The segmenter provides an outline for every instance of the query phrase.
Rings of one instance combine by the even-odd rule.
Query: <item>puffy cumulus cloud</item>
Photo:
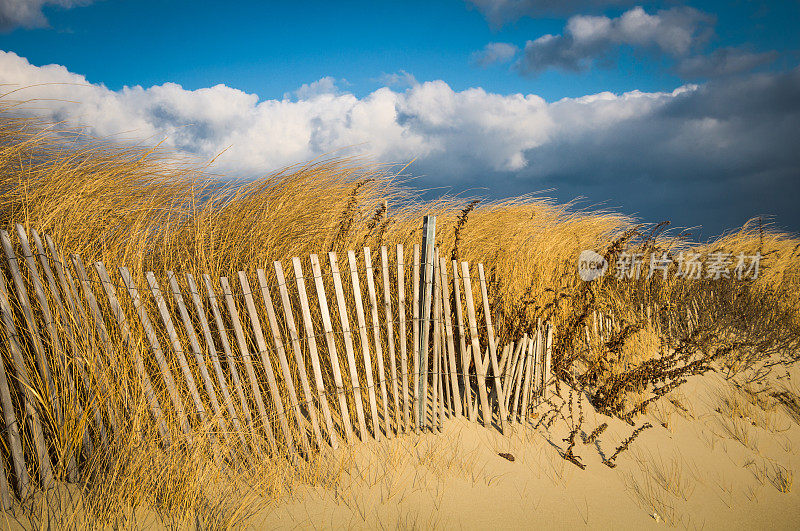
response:
[[[593,12],[610,7],[625,7],[644,4],[649,2],[640,0],[467,0],[470,4],[474,5],[485,17],[493,27],[498,28],[506,23],[515,21],[524,16],[536,17],[543,16],[567,16],[579,12]]]
[[[344,148],[394,161],[447,153],[475,158],[493,170],[518,169],[526,164],[521,152],[544,140],[548,128],[545,101],[536,96],[497,96],[476,88],[456,93],[442,80],[416,84],[402,93],[383,87],[362,98],[338,91],[332,77],[306,85],[280,100],[260,100],[257,96],[223,85],[188,91],[173,82],[147,88],[136,86],[113,91],[101,85],[87,83],[85,78],[58,65],[35,66],[12,52],[0,52],[0,82],[7,90],[18,89],[13,98],[35,100],[30,106],[56,120],[80,121],[93,135],[138,138],[165,139],[165,146],[208,159],[225,150],[217,160],[218,170],[238,175],[255,175]]]
[[[777,59],[778,53],[774,51],[762,52],[756,52],[740,47],[724,47],[719,48],[708,54],[689,57],[682,59],[677,66],[678,73],[686,78],[710,78],[728,76],[749,71],[773,62]]]
[[[477,65],[482,67],[486,67],[496,63],[504,63],[509,61],[516,55],[518,48],[512,44],[500,42],[493,42],[487,44],[483,49],[472,54],[472,62]]]
[[[527,42],[518,69],[525,74],[535,74],[550,68],[578,71],[587,69],[599,59],[606,58],[619,47],[625,45],[647,49],[658,53],[676,57],[683,56],[705,43],[713,32],[714,18],[690,7],[679,7],[657,11],[653,16],[638,6],[614,18],[603,16],[577,15],[569,19],[562,35],[545,35],[535,40]]]
[[[85,5],[90,3],[94,0],[2,0],[0,3],[0,31],[8,31],[20,26],[28,28],[41,27],[45,27],[48,23],[46,18],[42,11],[43,6],[48,4],[59,6],[63,8],[70,8],[79,5]]]
[[[214,170],[237,176],[255,176],[344,148],[385,161],[417,160],[412,169],[420,187],[446,186],[455,192],[486,186],[488,196],[500,197],[556,187],[556,197],[563,200],[585,195],[593,202],[614,198],[612,205],[651,219],[672,219],[683,226],[701,223],[712,233],[742,222],[752,214],[778,214],[778,222],[800,231],[800,214],[793,203],[799,195],[800,143],[800,70],[740,76],[664,92],[603,93],[548,102],[533,94],[495,95],[477,87],[456,92],[444,81],[423,82],[400,92],[385,86],[361,98],[345,92],[316,92],[307,98],[268,100],[222,85],[191,91],[172,83],[146,88],[136,86],[112,91],[58,65],[34,66],[15,54],[0,52],[0,82],[6,91],[26,86],[5,99],[39,99],[28,104],[31,111],[58,120],[78,121],[95,135],[166,141],[166,146],[208,160],[228,148],[216,161]]]
[[[313,82],[304,84],[290,95],[292,95],[299,100],[310,99],[319,96],[329,94],[337,94],[339,90],[336,79],[330,76],[327,76]],[[289,98],[290,94],[284,94],[284,98]]]

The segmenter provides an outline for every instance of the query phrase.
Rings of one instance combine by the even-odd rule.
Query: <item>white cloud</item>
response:
[[[513,44],[498,42],[487,43],[483,50],[472,53],[472,62],[479,66],[486,67],[496,63],[505,63],[512,59],[519,49]]]
[[[102,85],[88,83],[85,78],[58,65],[35,66],[12,52],[0,52],[0,81],[7,91],[20,88],[12,98],[34,100],[28,106],[54,119],[76,121],[98,136],[124,135],[132,139],[166,139],[165,146],[207,159],[228,148],[217,161],[218,170],[238,175],[257,175],[345,147],[383,160],[399,161],[438,156],[473,158],[492,170],[516,170],[527,164],[523,152],[544,142],[555,131],[545,101],[534,95],[499,96],[478,88],[456,92],[441,80],[417,84],[400,93],[385,86],[360,99],[349,93],[337,92],[331,77],[305,85],[295,92],[296,99],[267,100],[224,85],[189,91],[172,82],[147,88],[136,86],[113,91]]]
[[[563,35],[545,35],[527,43],[524,49],[524,55],[518,65],[520,71],[526,74],[535,74],[550,68],[579,71],[589,68],[597,60],[607,57],[619,47],[626,45],[645,49],[661,54],[676,57],[684,56],[705,43],[712,34],[714,18],[690,7],[677,7],[649,14],[640,7],[635,7],[614,18],[603,16],[575,15],[568,20]]]
[[[304,84],[292,93],[294,97],[299,100],[312,99],[319,96],[326,95],[334,95],[338,93],[337,80],[329,75],[313,82]],[[284,94],[284,98],[288,98],[289,94]]]
[[[403,88],[415,86],[419,84],[414,75],[404,70],[401,70],[390,74],[385,73],[375,80],[384,86],[391,87],[396,87]]]
[[[48,22],[42,11],[43,5],[55,5],[64,8],[70,8],[79,5],[91,4],[92,0],[0,0],[0,31],[8,31],[19,26],[30,28],[47,26]]]
[[[346,153],[369,155],[380,161],[401,162],[418,159],[410,171],[421,176],[419,186],[452,186],[456,191],[490,185],[489,194],[497,198],[557,186],[562,200],[585,194],[599,200],[613,197],[630,210],[669,217],[691,209],[699,211],[719,202],[724,189],[726,209],[718,227],[744,222],[740,218],[753,213],[776,213],[800,226],[800,218],[791,199],[800,195],[798,138],[795,124],[800,122],[800,68],[781,73],[752,75],[662,92],[601,93],[549,102],[533,94],[497,95],[476,87],[457,92],[442,80],[420,83],[400,92],[384,86],[361,98],[345,92],[331,92],[332,80],[310,83],[305,97],[259,100],[258,96],[222,85],[190,91],[172,82],[147,88],[136,86],[112,91],[58,65],[35,66],[12,52],[0,52],[0,83],[3,93],[22,88],[4,99],[28,99],[27,108],[37,115],[84,125],[92,135],[155,142],[166,137],[165,146],[207,161],[227,148],[212,169],[233,176],[252,177],[349,147]],[[707,223],[700,214],[689,212],[688,224]]]
[[[543,16],[557,16],[570,15],[576,12],[596,11],[608,7],[630,6],[648,3],[648,0],[467,0],[472,4],[483,14],[493,27],[498,28],[508,22],[512,22],[524,16],[536,17]]]

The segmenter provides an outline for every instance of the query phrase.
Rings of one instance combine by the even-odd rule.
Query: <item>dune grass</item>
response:
[[[124,264],[142,284],[145,271],[201,274],[236,279],[236,272],[269,267],[275,260],[287,266],[291,257],[402,244],[409,250],[421,240],[423,214],[437,215],[437,243],[442,257],[484,264],[488,276],[492,316],[501,345],[534,331],[538,318],[555,323],[554,371],[558,378],[587,391],[618,414],[629,408],[628,393],[650,391],[658,378],[637,370],[689,340],[696,348],[656,368],[676,383],[683,373],[666,373],[680,368],[691,374],[690,356],[711,345],[725,354],[722,362],[733,373],[762,362],[775,352],[795,360],[800,326],[800,240],[755,222],[712,242],[695,243],[662,228],[641,226],[635,219],[613,212],[581,210],[543,198],[525,196],[498,201],[475,202],[472,198],[446,196],[426,202],[409,189],[403,166],[378,164],[359,159],[327,158],[293,166],[251,181],[233,181],[211,174],[206,168],[153,147],[123,145],[56,130],[51,125],[15,115],[8,103],[0,118],[0,226],[12,233],[15,222],[52,236],[64,256],[77,252],[87,265],[100,260],[110,268]],[[117,420],[130,439],[112,441],[86,468],[89,472],[74,495],[81,499],[79,515],[90,525],[129,525],[140,507],[152,507],[164,522],[192,522],[205,527],[225,527],[242,522],[254,505],[290,493],[297,485],[325,483],[338,474],[320,454],[301,463],[283,458],[262,459],[243,467],[220,466],[210,455],[222,448],[223,453],[243,454],[250,450],[229,433],[208,441],[213,417],[193,434],[199,444],[161,446],[141,392],[136,388],[134,362],[118,333],[111,332],[112,352],[98,345],[94,332],[74,321],[92,378],[103,391],[96,405],[127,413]],[[647,278],[616,280],[613,265],[623,249],[639,252],[689,251],[762,254],[761,276],[751,282]],[[59,463],[78,453],[92,412],[64,410],[64,424],[46,419],[56,434]],[[609,274],[588,285],[577,277],[577,256],[583,249],[594,249],[609,259]],[[27,500],[30,511],[44,518],[62,491]],[[594,315],[614,317],[614,328],[603,337],[589,333]],[[134,330],[133,351],[147,352],[144,334]],[[95,357],[113,368],[111,374],[91,373]],[[167,417],[172,440],[181,439],[177,419]],[[775,473],[782,485],[791,485],[791,475]],[[442,458],[432,450],[419,461]],[[680,318],[690,308],[693,324]],[[247,442],[254,447],[266,447],[262,440]]]

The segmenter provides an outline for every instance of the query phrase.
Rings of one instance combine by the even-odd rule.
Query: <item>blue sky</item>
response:
[[[711,236],[757,215],[773,216],[778,226],[800,232],[798,137],[791,122],[800,116],[800,36],[800,2],[629,2],[625,0],[485,0],[425,2],[273,2],[0,0],[0,84],[28,88],[15,94],[62,102],[36,105],[38,112],[83,124],[97,135],[161,140],[166,135],[169,147],[207,160],[230,146],[217,169],[230,175],[254,176],[336,149],[368,142],[362,152],[383,161],[417,160],[410,170],[420,188],[438,186],[455,193],[468,189],[492,198],[546,190],[562,202],[585,195],[584,206],[601,203],[652,221],[670,219],[679,226],[703,225],[703,235]],[[75,84],[30,87],[36,83]]]
[[[36,64],[58,63],[116,91],[126,85],[155,85],[173,81],[190,90],[222,83],[267,98],[280,98],[285,92],[327,76],[348,80],[346,88],[360,97],[380,87],[380,75],[405,70],[421,81],[443,79],[456,91],[478,86],[495,93],[536,93],[549,101],[608,90],[618,92],[636,89],[644,91],[671,90],[685,81],[669,68],[670,60],[637,60],[629,50],[623,50],[615,68],[599,68],[577,75],[550,70],[537,78],[520,76],[505,65],[489,68],[477,68],[470,60],[471,54],[493,40],[521,45],[546,33],[560,34],[565,16],[524,17],[494,29],[475,6],[462,0],[383,2],[251,2],[208,2],[107,0],[73,9],[44,5],[50,27],[30,29],[20,28],[0,36],[0,48],[14,51]],[[760,51],[781,50],[796,59],[800,44],[800,2],[699,2],[688,4],[719,19],[709,49],[747,44]],[[615,17],[631,6],[589,11]],[[644,3],[650,13],[663,6]]]

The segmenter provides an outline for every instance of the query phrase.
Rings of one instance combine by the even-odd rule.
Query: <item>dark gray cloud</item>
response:
[[[581,196],[588,198],[583,205],[603,203],[627,213],[635,213],[647,221],[669,220],[683,227],[702,225],[701,235],[707,237],[741,225],[749,218],[761,215],[775,220],[777,226],[800,233],[800,211],[797,207],[800,187],[800,67],[788,72],[752,75],[713,82],[660,99],[653,105],[603,127],[589,127],[579,131],[568,127],[541,146],[525,150],[526,166],[516,172],[472,173],[469,179],[458,183],[458,191],[485,185],[493,196],[508,196],[555,187],[554,196],[563,202]],[[575,111],[572,101],[551,110],[555,120],[567,120]],[[607,108],[598,111],[610,113],[616,101],[609,99]],[[428,169],[427,174],[444,171],[444,165]],[[591,121],[588,109],[582,116]],[[436,183],[445,184],[447,179],[436,179]]]
[[[721,47],[708,54],[686,57],[679,62],[676,69],[679,74],[687,79],[700,78],[710,78],[728,76],[752,70],[775,61],[779,55],[776,51],[756,52],[742,47]]]
[[[692,8],[678,7],[658,11],[651,15],[638,6],[616,17],[577,15],[569,19],[562,35],[545,35],[526,43],[522,59],[517,65],[522,74],[534,75],[551,68],[575,71],[590,69],[598,60],[606,59],[621,46],[630,46],[651,51],[656,54],[674,57],[684,57],[703,46],[713,33],[714,17]]]
[[[42,11],[43,6],[48,4],[62,7],[63,8],[70,8],[79,5],[85,5],[90,3],[94,0],[0,0],[0,31],[5,32],[21,26],[27,28],[44,27],[48,25],[48,21]]]

